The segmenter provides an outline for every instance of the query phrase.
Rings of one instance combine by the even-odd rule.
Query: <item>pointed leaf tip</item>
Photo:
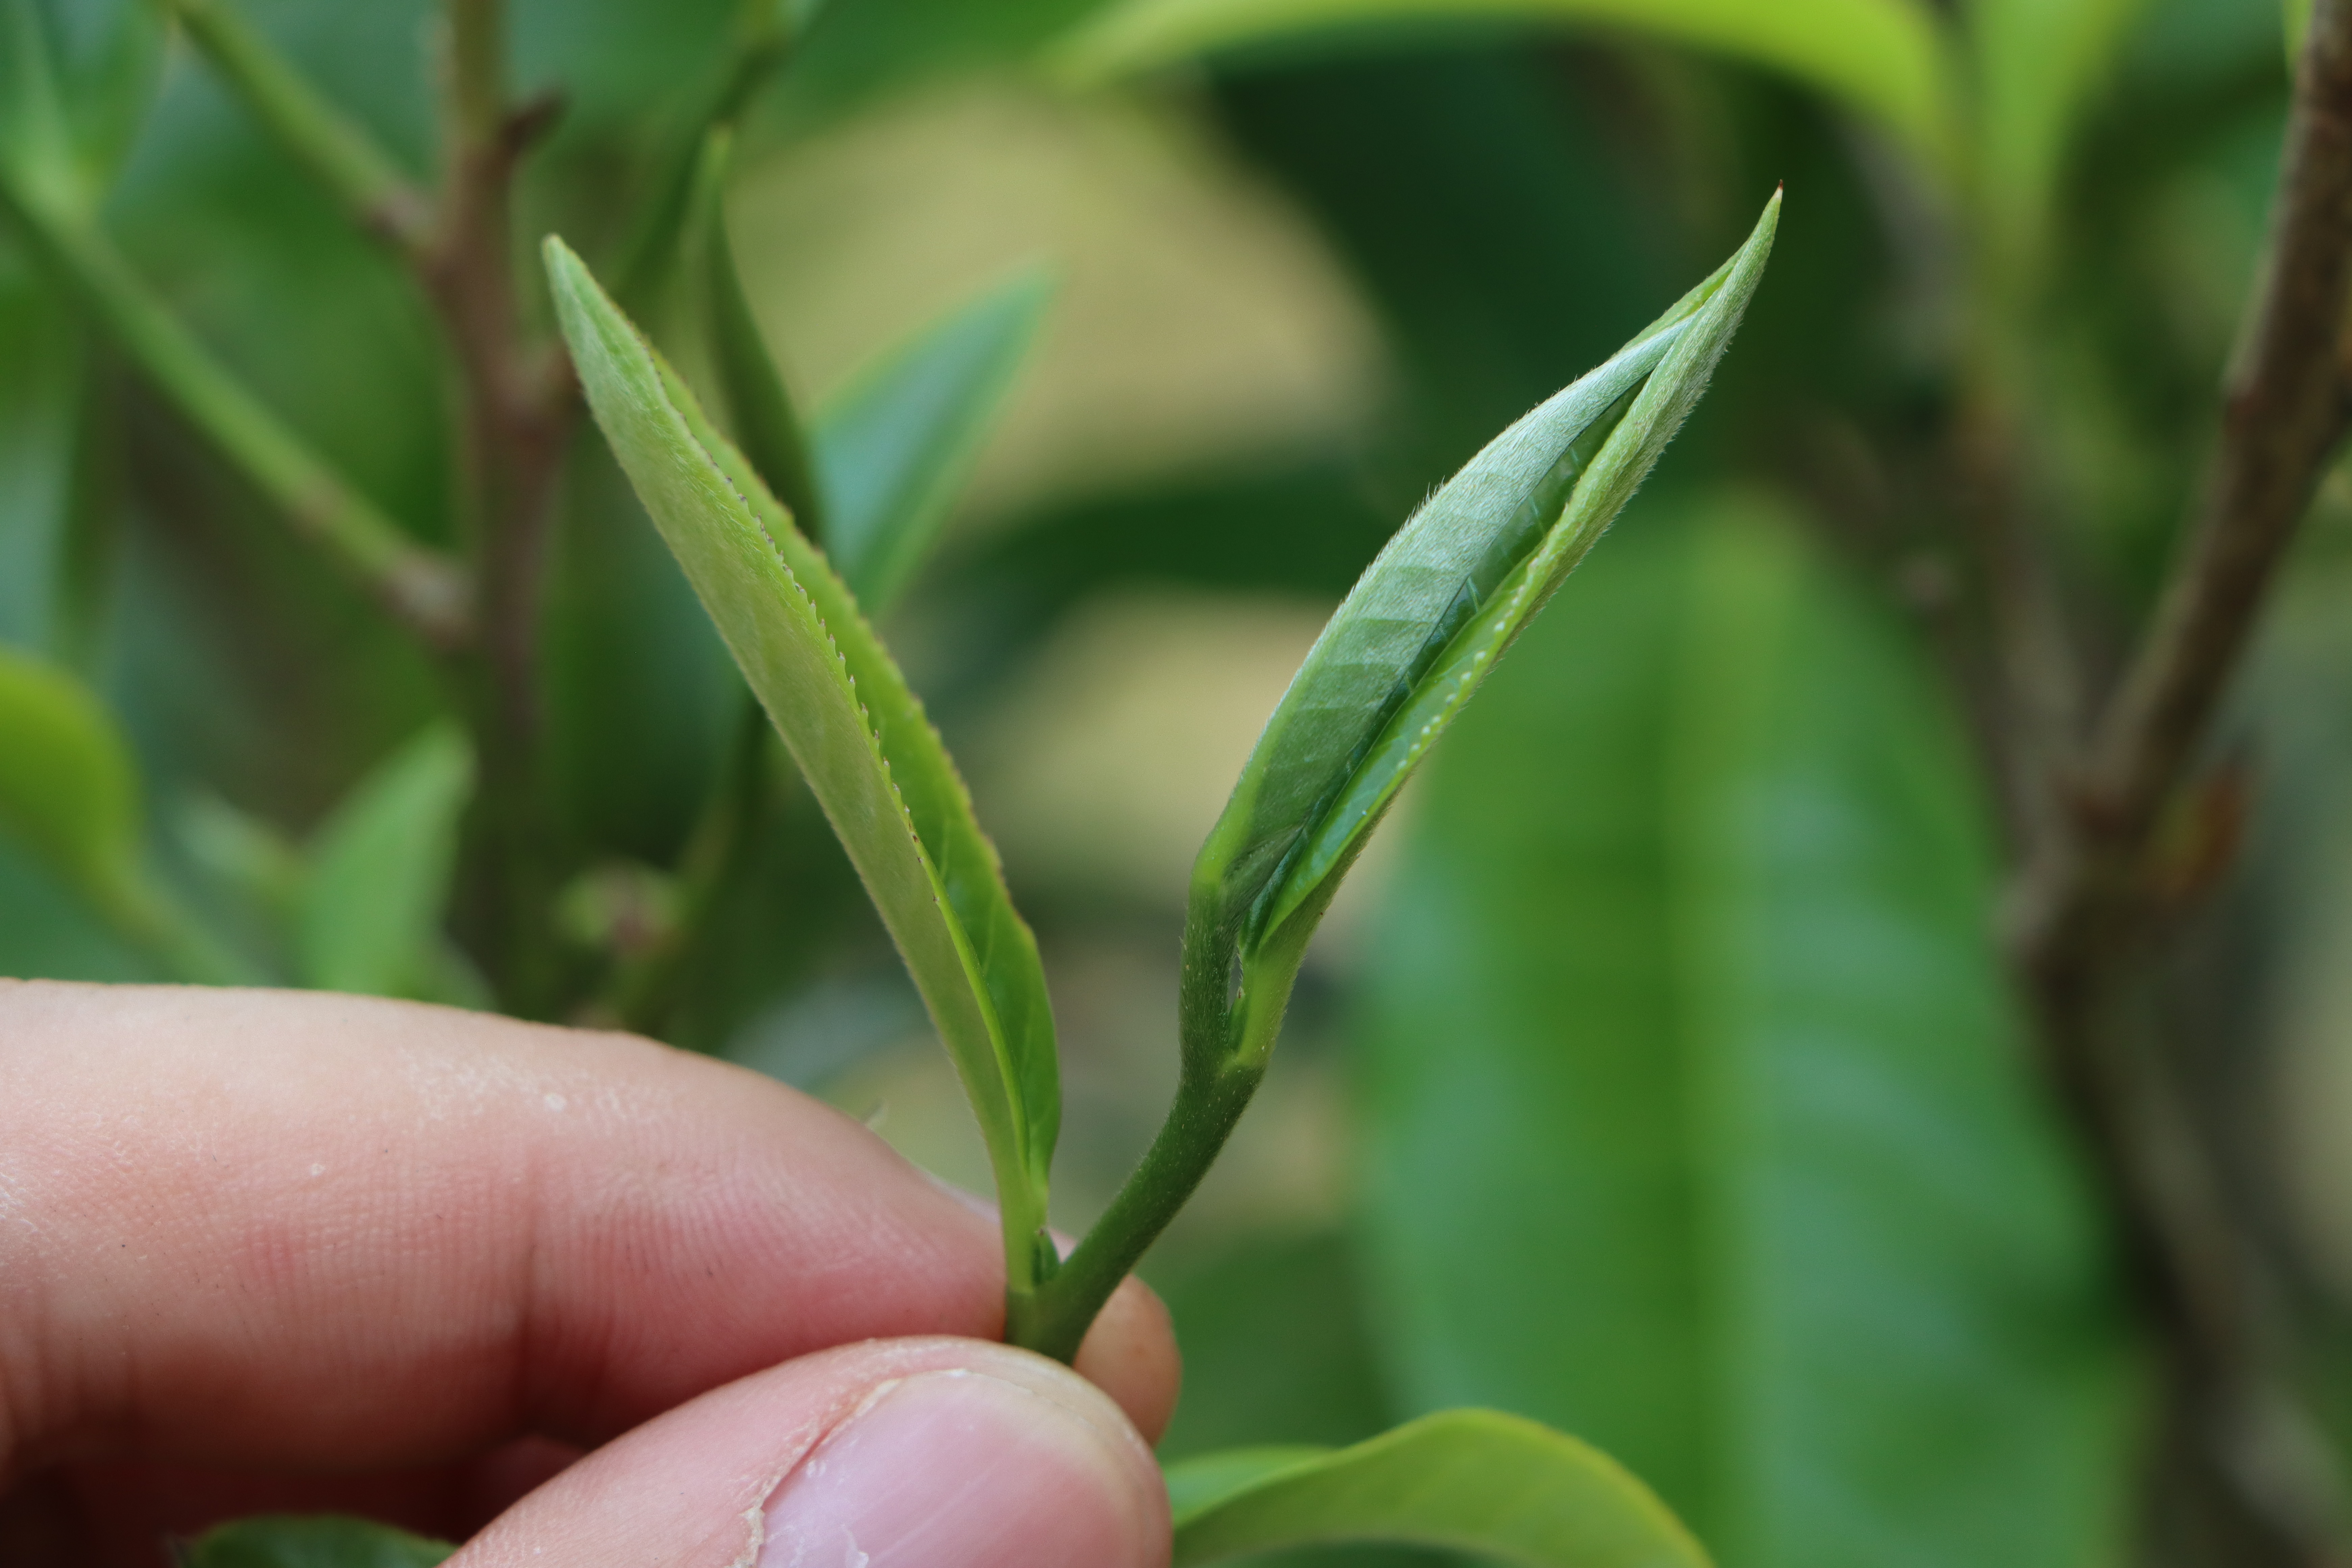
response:
[[[993,849],[973,819],[968,795],[934,729],[839,575],[801,532],[740,453],[715,431],[687,388],[560,239],[545,247],[558,316],[593,412],[645,506],[778,729],[890,930],[973,1103],[995,1170],[1005,1229],[1008,1271],[1017,1291],[1034,1270],[1031,1235],[1044,1224],[1047,1170],[1058,1127],[1059,1101],[1052,1019],[1034,937],[1013,909]]]
[[[1306,942],[1348,868],[1421,759],[1640,484],[1699,396],[1754,292],[1774,240],[1782,195],[1776,189],[1742,248],[1608,361],[1507,428],[1428,500],[1383,550],[1326,626],[1267,724],[1195,865],[1188,938],[1196,973],[1223,974],[1239,958],[1243,982],[1224,1038],[1234,1057],[1258,1062],[1270,1047]],[[1193,994],[1229,1005],[1206,986]]]

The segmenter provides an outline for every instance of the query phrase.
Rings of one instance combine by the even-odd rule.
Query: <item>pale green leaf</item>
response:
[[[1976,80],[1975,184],[1996,260],[2015,279],[2037,266],[2047,243],[2071,136],[2105,77],[2124,33],[2144,0],[1972,0],[1963,10]]]
[[[1305,942],[1344,874],[1411,772],[1639,485],[1698,397],[1760,279],[1776,229],[1780,198],[1776,193],[1745,247],[1610,361],[1537,408],[1490,443],[1400,529],[1328,624],[1265,729],[1194,868],[1191,918],[1201,973],[1221,975],[1237,952],[1242,963],[1239,1022],[1228,1047],[1248,1060],[1269,1050]]]
[[[2047,1104],[1990,939],[1995,865],[1984,805],[1948,701],[1896,623],[1836,577],[1777,507],[1733,495],[1695,505],[1654,504],[1599,552],[1462,723],[1422,784],[1404,857],[1363,965],[1368,983],[1358,1033],[1371,1314],[1393,1386],[1410,1408],[1494,1404],[1580,1434],[1640,1473],[1722,1559],[1749,1568],[2076,1568],[2121,1561],[2138,1452],[2128,1340],[2108,1282],[2108,1248]]]
[[[419,1538],[373,1521],[338,1516],[268,1516],[245,1520],[214,1529],[179,1550],[181,1568],[436,1568],[455,1552],[455,1546]]]
[[[91,692],[61,668],[0,648],[0,825],[38,855],[62,880],[110,914],[115,914],[136,880],[142,817],[137,781],[127,745],[112,718]]]
[[[827,552],[862,603],[877,608],[895,600],[935,543],[1038,331],[1052,289],[1051,276],[1040,268],[1024,272],[931,323],[858,374],[819,410],[814,440],[817,472],[827,506]]]
[[[923,710],[838,575],[791,521],[740,454],[713,430],[690,393],[560,240],[550,239],[546,253],[560,318],[593,410],[630,479],[784,740],[890,929],[974,1105],[997,1176],[1015,1293],[1047,1265],[1043,1237],[1046,1175],[1060,1114],[1052,1020],[1034,938],[1013,908],[994,850],[973,821],[967,792]]]
[[[473,763],[469,745],[455,727],[436,724],[408,742],[362,780],[314,837],[294,923],[300,980],[315,988],[366,994],[426,996],[440,991],[443,914],[456,862],[459,821],[472,791]]]
[[[1454,1549],[1529,1568],[1706,1568],[1706,1556],[1673,1516],[1641,1483],[1598,1449],[1533,1422],[1495,1411],[1465,1409],[1435,1414],[1339,1451],[1279,1447],[1208,1456],[1171,1468],[1168,1479],[1174,1517],[1176,1568],[1209,1563],[1243,1553],[1322,1543],[1392,1542]]]
[[[1085,24],[1055,51],[1061,68],[1083,81],[1118,76],[1206,54],[1349,26],[1412,22],[1511,20],[1604,27],[1644,34],[1716,51],[1780,71],[1846,104],[1888,131],[1934,173],[1948,173],[1956,118],[1949,50],[1931,5],[1921,0],[1122,0]]]
[[[2301,54],[2305,37],[2308,28],[2312,0],[2283,0],[2283,17],[2287,53],[2291,68]]]

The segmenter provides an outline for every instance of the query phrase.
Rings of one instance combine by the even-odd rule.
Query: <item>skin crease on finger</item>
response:
[[[992,1340],[1002,1331],[1001,1255],[992,1226],[845,1116],[758,1076],[629,1037],[562,1030],[412,1005],[320,994],[0,983],[0,1483],[68,1461],[351,1476],[463,1465],[527,1434],[592,1447],[758,1370],[863,1340],[941,1334]],[[1145,1434],[1157,1436],[1175,1399],[1175,1349],[1159,1302],[1131,1281],[1099,1321],[1077,1363]]]

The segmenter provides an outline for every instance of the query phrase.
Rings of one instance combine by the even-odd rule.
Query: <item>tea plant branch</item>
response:
[[[470,586],[460,566],[415,541],[283,425],[152,294],[92,220],[59,212],[0,166],[0,209],[11,213],[37,251],[155,388],[273,504],[293,531],[331,561],[429,647],[443,651],[463,646],[471,634]]]
[[[577,410],[577,390],[561,345],[526,333],[518,299],[511,197],[517,166],[533,141],[551,125],[559,105],[551,97],[511,106],[506,91],[505,14],[499,0],[448,0],[441,51],[442,171],[431,237],[414,262],[457,370],[458,518],[479,584],[481,638],[460,679],[479,766],[472,922],[506,1006],[530,1016],[552,1011],[556,981],[547,914],[555,883],[540,777],[541,722],[536,658],[547,549],[563,455]]]
[[[432,214],[429,199],[360,126],[336,110],[227,0],[170,0],[172,8],[193,40],[263,126],[347,207],[357,224],[411,258],[423,253],[430,239]]]
[[[1996,389],[2017,383],[1979,363],[1955,421],[1952,446],[1963,511],[1983,584],[1980,599],[1992,666],[1989,691],[1994,709],[1983,737],[2000,785],[2012,835],[2028,859],[2042,853],[2063,828],[2063,810],[2053,786],[2073,766],[2080,749],[2084,700],[2083,678],[2051,567],[2028,510],[2015,411]]]
[[[2021,965],[2060,1017],[2071,1016],[2140,928],[2147,901],[2147,861],[2165,813],[2184,783],[2248,642],[2265,591],[2352,414],[2340,340],[2347,294],[2352,291],[2352,4],[2325,0],[2316,8],[2298,77],[2271,252],[2243,353],[2226,390],[2219,448],[2189,535],[2151,627],[2116,695],[2099,716],[2079,769],[2053,784],[2067,806],[2067,831],[2027,873],[2016,938]]]
[[[1188,904],[1180,999],[1181,1081],[1166,1123],[1101,1220],[1008,1324],[1008,1339],[1067,1360],[1104,1301],[1198,1187],[1262,1080],[1309,941],[1344,878],[1418,764],[1637,488],[1698,398],[1760,279],[1776,233],[1781,196],[1776,192],[1741,250],[1616,354],[1503,432],[1429,499],[1381,552],[1328,624],[1267,724],[1196,861]]]
[[[2245,1246],[2183,1101],[2158,1057],[2131,1046],[2136,970],[2163,910],[2153,861],[2254,626],[2268,587],[2351,416],[2342,332],[2352,280],[2352,3],[2319,0],[2299,64],[2270,253],[2242,351],[2227,382],[2218,450],[2178,561],[2146,637],[2073,766],[2059,769],[2049,784],[2062,820],[2022,870],[2011,939],[2063,1095],[2083,1130],[2166,1343],[2199,1465],[2281,1563],[2326,1562],[2326,1505],[2260,1457],[2277,1445],[2280,1413],[2245,1284]]]

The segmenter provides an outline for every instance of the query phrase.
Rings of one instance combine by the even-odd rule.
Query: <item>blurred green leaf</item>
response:
[[[2287,53],[2290,66],[2300,57],[2305,36],[2307,30],[2311,8],[2311,0],[2283,0],[2283,16]]]
[[[2117,1560],[2137,1448],[2130,1360],[2099,1233],[2034,1078],[1990,941],[1992,851],[1953,722],[1906,644],[1818,565],[1774,507],[1728,497],[1622,534],[1570,588],[1577,602],[1534,634],[1425,781],[1406,856],[1369,957],[1361,1029],[1372,1320],[1408,1407],[1496,1403],[1589,1437],[1651,1482],[1724,1560],[1749,1568],[2068,1567]]]
[[[142,832],[138,784],[127,745],[112,718],[91,692],[61,668],[0,648],[0,823],[42,858],[55,872],[102,910],[114,912],[138,882],[137,860]]]
[[[1777,192],[1743,248],[1609,361],[1537,408],[1489,444],[1400,530],[1326,626],[1264,731],[1194,868],[1190,942],[1205,943],[1187,963],[1222,979],[1237,952],[1243,973],[1229,1048],[1252,1062],[1270,1049],[1307,935],[1403,782],[1638,486],[1700,395],[1761,277],[1780,216]]]
[[[247,1520],[218,1527],[180,1549],[181,1568],[436,1568],[455,1552],[455,1546],[422,1539],[369,1521],[331,1516],[272,1516]]]
[[[308,869],[300,850],[268,822],[242,811],[215,795],[205,793],[186,803],[175,825],[182,849],[191,862],[251,907],[283,920],[291,918],[299,907]]]
[[[1125,0],[1098,13],[1055,49],[1059,67],[1081,80],[1097,80],[1244,46],[1366,24],[1500,19],[1606,26],[1646,33],[1778,69],[1836,98],[1888,131],[1932,173],[1948,174],[1955,117],[1949,53],[1933,8],[1918,0]]]
[[[1050,273],[1037,268],[1024,272],[945,315],[861,372],[818,411],[814,437],[816,472],[826,502],[828,554],[861,603],[878,609],[895,601],[935,543],[1042,324],[1054,283]]]
[[[841,567],[801,420],[788,389],[767,349],[737,268],[724,213],[724,180],[732,142],[732,132],[720,128],[708,136],[696,174],[692,224],[703,256],[711,358],[740,450],[803,534],[828,550]],[[866,585],[852,578],[851,586],[866,604]]]
[[[441,922],[456,861],[459,821],[472,791],[474,760],[462,733],[444,723],[425,730],[364,777],[314,836],[296,914],[296,958],[303,984],[318,988],[358,994],[417,997],[436,994],[443,978]]]
[[[1047,1175],[1060,1109],[1051,1016],[1034,937],[1014,911],[993,849],[972,819],[967,792],[917,700],[826,559],[800,534],[741,457],[711,428],[692,395],[560,240],[550,239],[546,255],[561,321],[594,416],[848,851],[908,963],[974,1106],[992,1160],[1006,1227],[1009,1277],[1016,1295],[1049,1264],[1044,1230]]]
[[[67,37],[45,17],[36,0],[0,0],[0,160],[10,164],[16,181],[66,209],[84,216],[95,210],[146,117],[160,80],[164,52],[162,17],[152,5],[109,0],[76,8],[67,16],[82,37]]]
[[[2138,13],[2143,0],[1975,0],[1963,9],[1975,70],[1977,110],[1975,184],[1999,258],[2012,268],[2035,267],[2053,213],[2069,139],[2092,93],[2104,83],[2126,29]]]
[[[1707,1557],[1662,1504],[1623,1468],[1592,1447],[1525,1419],[1488,1410],[1454,1410],[1427,1416],[1345,1450],[1271,1448],[1209,1456],[1171,1468],[1168,1478],[1175,1527],[1175,1565],[1203,1564],[1244,1552],[1325,1542],[1404,1542],[1477,1552],[1531,1568],[1704,1568]]]
[[[82,187],[75,145],[48,29],[32,0],[0,0],[0,164],[16,184],[65,208],[81,212],[89,206],[89,193]]]

